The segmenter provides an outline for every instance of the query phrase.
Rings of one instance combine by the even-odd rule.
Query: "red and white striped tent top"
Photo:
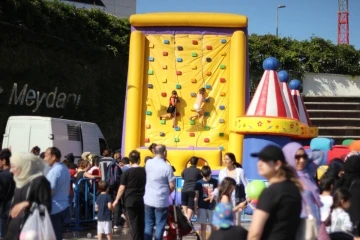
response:
[[[284,97],[282,91],[280,87],[280,81],[279,83],[277,72],[273,70],[265,70],[261,80],[257,88],[253,98],[247,110],[246,116],[265,116],[282,117],[286,118],[287,117],[287,109],[286,111],[287,106],[284,101]]]
[[[311,122],[310,120],[306,109],[302,98],[300,93],[299,90],[296,90],[292,89],[291,92],[291,94],[293,98],[295,105],[296,106],[298,111],[299,117],[300,122],[308,125],[311,126]]]
[[[280,84],[282,91],[284,95],[285,105],[286,103],[287,107],[286,109],[288,110],[287,116],[291,118],[293,118],[299,120],[299,116],[297,108],[295,105],[293,98],[291,94],[290,89],[287,83],[285,82],[280,82]]]

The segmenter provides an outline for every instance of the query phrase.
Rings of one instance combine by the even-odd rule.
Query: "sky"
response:
[[[337,24],[338,0],[137,0],[137,13],[158,12],[213,12],[234,13],[247,16],[249,20],[248,30],[250,34],[255,33],[260,35],[270,33],[275,35],[276,29],[276,10],[278,5],[285,5],[286,7],[279,10],[279,37],[291,37],[298,40],[303,40],[308,39],[312,36],[315,36],[330,40],[336,44],[337,42]],[[349,0],[349,16],[350,38],[350,43],[360,50],[360,14],[360,0]]]

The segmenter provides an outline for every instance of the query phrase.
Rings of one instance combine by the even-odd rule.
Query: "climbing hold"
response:
[[[190,137],[195,137],[195,133],[191,132],[189,134]]]
[[[167,93],[166,92],[162,92],[161,95],[162,97],[166,97],[167,95]]]
[[[165,125],[166,124],[166,120],[165,119],[161,119],[160,122],[161,124]]]
[[[221,39],[221,43],[223,43],[223,44],[227,42],[227,40],[225,39]]]
[[[145,140],[145,143],[149,143],[150,141],[150,139],[148,138],[143,139]]]
[[[222,97],[226,95],[226,93],[224,92],[220,92],[220,96],[222,96]]]
[[[207,71],[206,74],[207,76],[211,76],[212,72],[211,74],[211,71]]]
[[[219,119],[219,123],[224,123],[226,121],[223,119]]]
[[[146,115],[152,115],[152,112],[148,110],[147,112],[146,110]]]
[[[206,84],[205,87],[207,89],[211,89],[211,85],[210,84]]]
[[[192,65],[192,70],[196,70],[197,68],[197,66],[196,65]]]
[[[164,137],[165,135],[165,133],[164,132],[160,132],[160,137]]]
[[[181,58],[177,58],[177,62],[182,62],[184,60]]]
[[[198,41],[196,40],[192,40],[192,44],[195,45],[199,44],[198,43]]]
[[[174,138],[174,142],[179,142],[180,141],[179,138]]]
[[[209,103],[210,102],[210,98],[206,98],[205,101],[205,102]]]
[[[194,120],[190,120],[190,125],[195,125],[195,121]]]
[[[204,138],[204,142],[206,143],[210,142],[210,139],[208,138]]]
[[[211,62],[213,60],[210,58],[206,58],[207,63],[208,62]]]
[[[180,127],[176,126],[175,129],[175,131],[180,131],[182,129]]]
[[[205,126],[204,129],[204,130],[209,131],[210,129],[210,127],[209,126]]]
[[[192,92],[190,93],[191,97],[196,97],[197,94],[194,92]]]
[[[167,83],[167,79],[165,77],[162,81],[162,83]]]
[[[152,62],[154,61],[154,57],[149,57],[149,61]]]
[[[146,129],[151,129],[151,125],[149,124],[147,124],[146,127]]]
[[[169,44],[169,40],[165,39],[164,42],[164,44]]]
[[[153,88],[153,84],[148,84],[148,88],[152,89]]]
[[[220,105],[219,108],[220,110],[224,110],[225,108],[225,106],[224,105]]]
[[[181,46],[179,46],[177,47],[178,51],[182,51],[183,49],[183,47]]]
[[[226,81],[226,79],[224,78],[220,78],[220,82],[223,83],[227,82]]]
[[[195,52],[193,52],[192,55],[192,57],[197,57],[199,55]]]
[[[182,72],[180,71],[176,71],[176,75],[182,75]]]
[[[227,67],[223,64],[220,64],[220,69],[225,69]]]
[[[168,52],[165,52],[164,50],[163,55],[164,56],[168,56]]]
[[[162,65],[162,69],[167,69],[167,65]]]
[[[149,44],[149,48],[154,48],[154,44],[150,42]]]
[[[219,150],[223,151],[224,149],[224,147],[223,146],[219,146]]]
[[[206,47],[207,50],[212,50],[212,46],[209,45],[207,46]]]
[[[192,78],[191,81],[192,83],[196,83],[198,81],[194,78]]]
[[[221,131],[219,134],[219,137],[223,137],[224,135],[223,131],[222,133]]]
[[[148,70],[148,75],[153,75],[154,73],[154,71],[152,70]]]
[[[204,115],[205,116],[207,117],[210,116],[210,112],[205,112]]]
[[[225,52],[221,53],[221,56],[226,56],[227,54],[228,53]]]
[[[176,89],[181,89],[181,85],[180,84],[176,84]]]

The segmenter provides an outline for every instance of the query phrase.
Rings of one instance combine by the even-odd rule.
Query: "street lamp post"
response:
[[[287,6],[283,5],[279,5],[277,8],[276,15],[276,36],[278,36],[278,16],[279,14],[278,13],[280,8],[284,8]]]

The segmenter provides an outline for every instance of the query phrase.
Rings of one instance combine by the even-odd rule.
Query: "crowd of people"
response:
[[[209,239],[241,239],[258,240],[263,239],[284,240],[317,239],[321,240],[336,239],[357,239],[360,216],[360,154],[351,153],[343,159],[334,159],[321,178],[317,179],[316,171],[323,158],[323,152],[315,150],[307,153],[301,144],[293,142],[281,147],[270,145],[250,156],[257,158],[258,172],[270,183],[257,199],[249,199],[246,194],[246,189],[249,184],[244,171],[232,153],[226,153],[223,158],[224,166],[217,178],[212,177],[211,167],[206,165],[199,169],[197,165],[199,158],[195,156],[189,159],[190,166],[183,171],[181,175],[184,180],[181,196],[183,214],[191,224],[194,214],[201,225],[200,231],[201,239],[207,239],[206,230],[208,225],[212,227]],[[0,151],[0,199],[3,239],[19,239],[22,227],[30,214],[30,207],[35,203],[46,206],[49,213],[57,240],[62,239],[63,228],[73,215],[74,201],[74,191],[78,191],[79,201],[75,208],[81,208],[80,217],[84,217],[84,212],[91,213],[94,208],[97,213],[98,240],[105,234],[108,239],[112,239],[112,228],[129,227],[132,239],[163,239],[165,227],[168,222],[169,207],[174,203],[169,198],[175,187],[174,168],[168,163],[166,145],[151,144],[149,156],[146,157],[145,167],[140,166],[141,157],[139,151],[132,150],[127,157],[122,157],[119,151],[112,155],[109,150],[105,150],[101,158],[86,151],[76,165],[73,154],[66,155],[62,162],[61,152],[55,147],[48,148],[43,154],[37,146],[29,153],[12,153],[10,148]],[[248,230],[241,226],[241,212],[252,214],[252,221]],[[101,163],[112,162],[102,169]],[[92,186],[96,189],[95,195],[90,190]]]

